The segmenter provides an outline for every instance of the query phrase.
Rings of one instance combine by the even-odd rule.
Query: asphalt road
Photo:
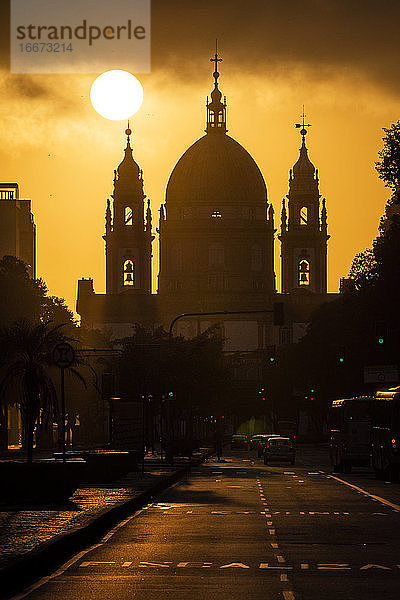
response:
[[[266,466],[250,452],[232,452],[220,463],[211,459],[108,534],[95,546],[74,557],[54,574],[18,596],[32,600],[170,600],[261,600],[278,599],[333,600],[376,599],[381,596],[388,600],[400,598],[400,484],[379,483],[366,470],[344,476],[331,474],[325,456],[309,447],[301,452],[295,467],[282,464]]]

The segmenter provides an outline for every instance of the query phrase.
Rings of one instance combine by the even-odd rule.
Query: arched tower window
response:
[[[300,210],[300,225],[305,226],[308,224],[308,209],[306,206],[302,206]]]
[[[298,270],[298,285],[301,286],[308,286],[310,283],[310,264],[308,260],[303,259],[299,261]]]
[[[209,266],[220,266],[224,265],[225,259],[224,247],[220,244],[211,244],[209,247]]]
[[[131,207],[127,206],[126,208],[125,206],[125,225],[130,226],[134,225],[133,224],[133,211]]]
[[[129,286],[134,287],[135,285],[135,263],[131,260],[129,259],[124,261],[123,268],[123,282],[124,286]]]
[[[258,271],[262,270],[262,250],[260,246],[256,245],[254,245],[251,249],[251,270],[254,271]]]

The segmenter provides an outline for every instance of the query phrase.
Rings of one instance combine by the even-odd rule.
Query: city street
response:
[[[162,600],[166,599],[187,600],[239,599],[248,600],[283,599],[327,600],[374,599],[384,592],[386,600],[398,598],[400,586],[399,528],[400,524],[400,485],[375,480],[373,474],[361,469],[350,475],[331,475],[325,452],[309,447],[299,451],[296,465],[275,464],[266,466],[252,452],[228,451],[221,463],[211,459],[106,535],[98,544],[74,557],[56,572],[16,597],[34,600],[113,599]]]

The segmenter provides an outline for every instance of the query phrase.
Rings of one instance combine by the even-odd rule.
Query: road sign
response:
[[[66,368],[70,367],[73,363],[75,359],[75,352],[73,347],[69,343],[63,342],[59,342],[54,348],[52,353],[52,357],[55,364],[60,368]]]
[[[399,380],[399,374],[397,365],[377,365],[373,366],[368,366],[364,367],[364,383],[397,383]]]

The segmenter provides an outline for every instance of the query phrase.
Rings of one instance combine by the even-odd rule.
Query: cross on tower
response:
[[[311,127],[311,124],[306,124],[305,122],[305,118],[306,116],[304,110],[304,104],[303,107],[303,111],[301,116],[302,120],[302,123],[299,123],[295,124],[296,129],[297,128],[301,128],[300,133],[302,136],[302,140],[304,144],[305,141],[305,137],[307,133],[307,129],[305,128]]]
[[[219,73],[217,69],[218,63],[218,62],[222,62],[223,59],[218,57],[218,41],[216,38],[216,49],[215,53],[214,58],[210,58],[210,62],[214,62],[215,64],[215,69],[213,75],[215,80],[215,84],[218,85],[217,81],[219,76]]]

